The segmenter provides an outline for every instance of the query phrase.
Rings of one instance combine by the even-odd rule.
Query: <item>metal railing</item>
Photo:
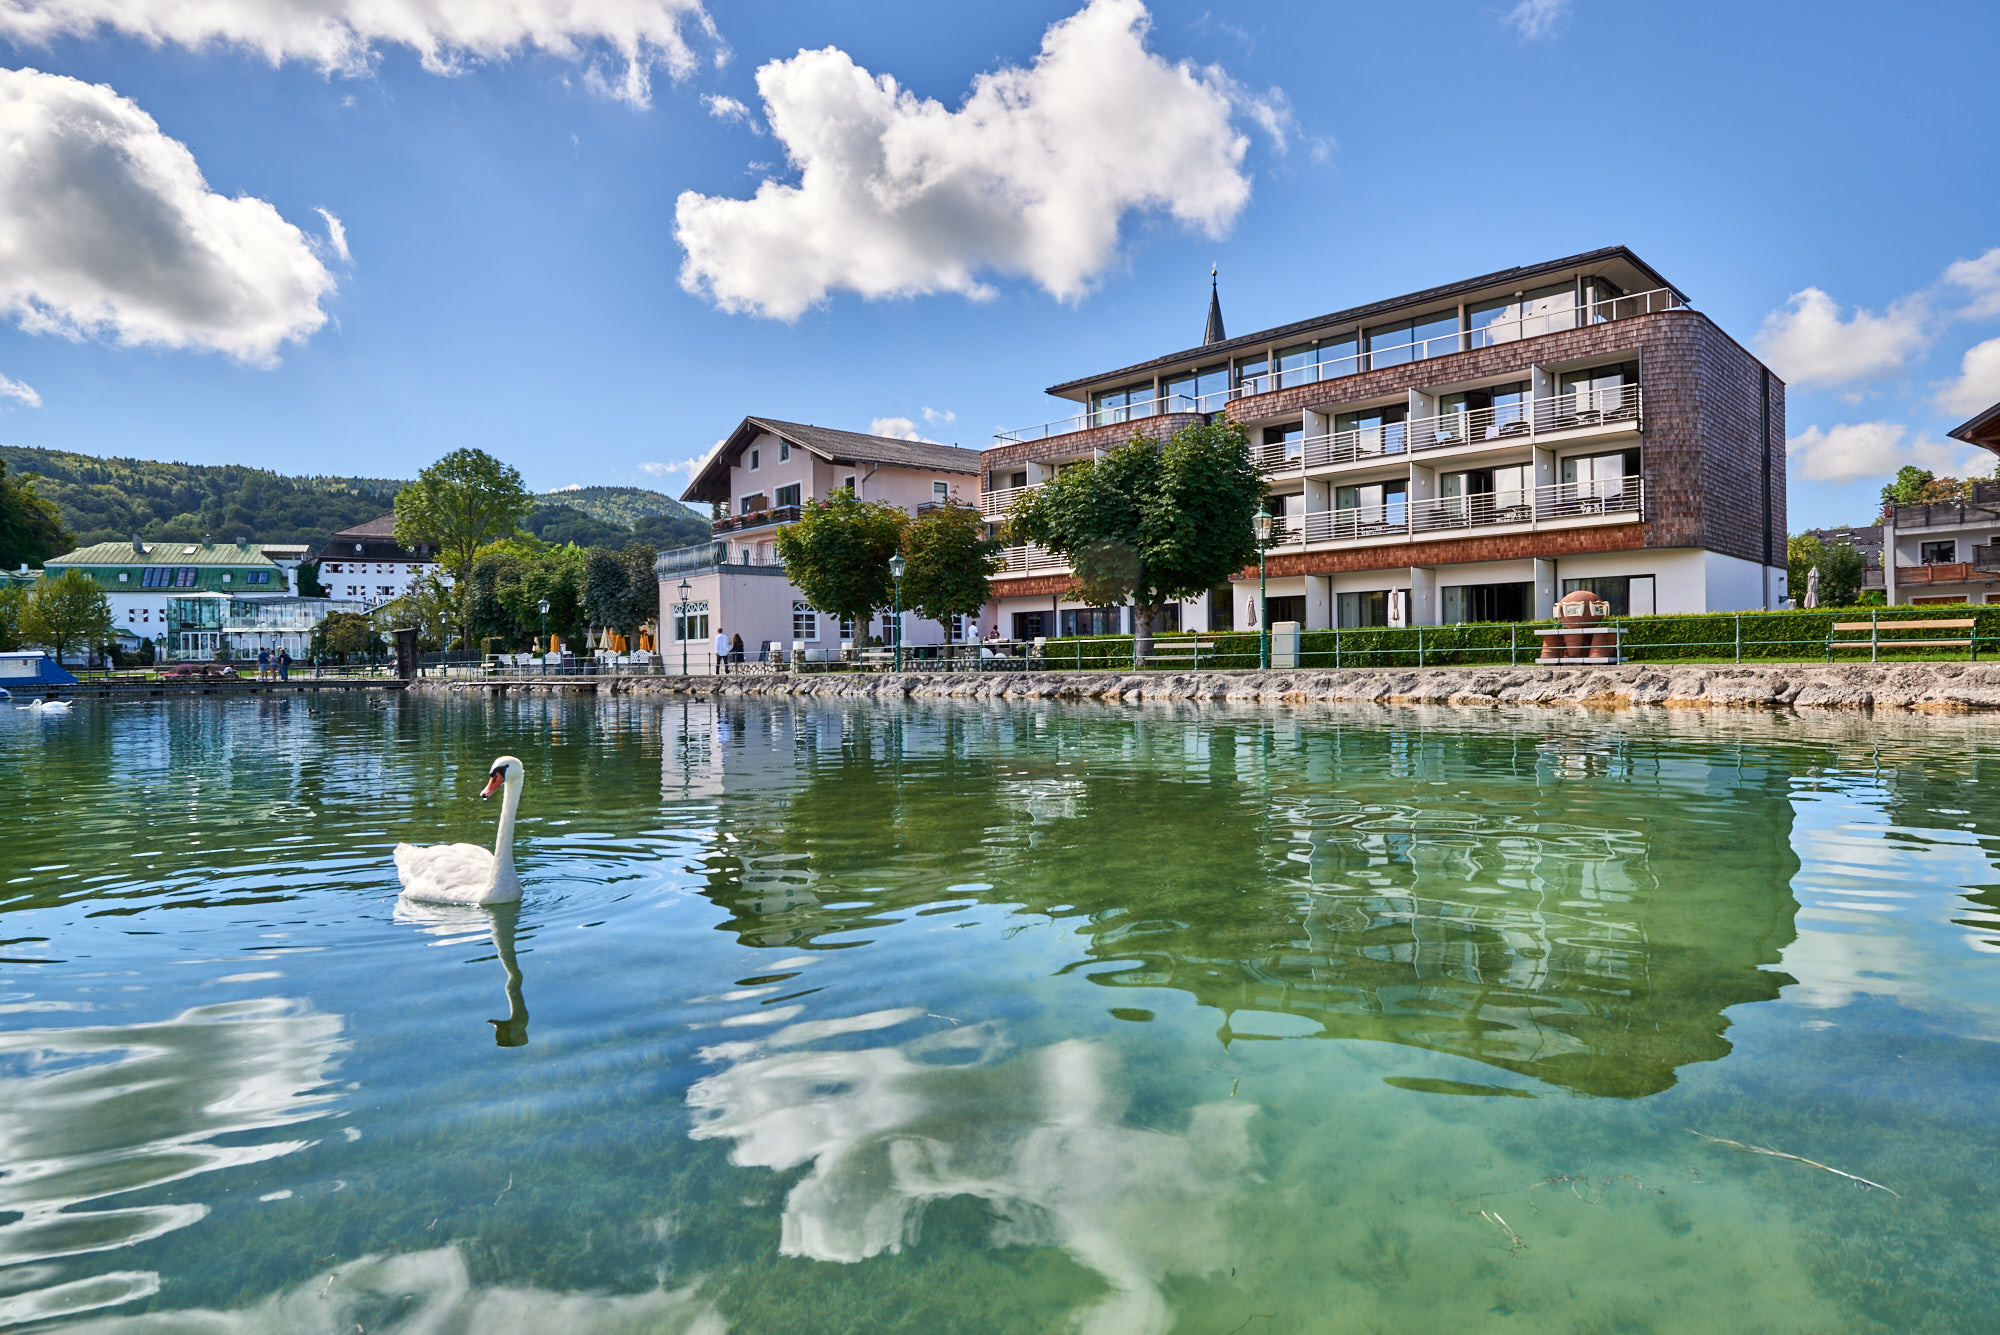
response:
[[[801,516],[801,506],[789,505],[768,508],[712,521],[712,530],[716,535],[796,521]]]
[[[1630,512],[1644,515],[1644,488],[1642,478],[1629,477],[1617,480],[1553,484],[1529,490],[1493,492],[1306,513],[1292,516],[1298,531],[1296,539],[1282,528],[1274,530],[1271,547],[1303,543],[1354,541],[1495,525],[1535,524]]]
[[[1183,394],[1162,394],[1140,403],[1092,410],[1024,428],[995,432],[996,442],[1023,442],[1172,413],[1214,413],[1234,400],[1435,358],[1666,310],[1688,308],[1686,300],[1670,289],[1661,288],[1490,324],[1417,341],[1352,353],[1298,367],[1273,369],[1254,376],[1246,376],[1228,388],[1197,397]]]
[[[1259,470],[1271,475],[1484,443],[1529,443],[1546,436],[1627,424],[1635,431],[1643,426],[1643,390],[1637,385],[1621,385],[1415,419],[1252,447]]]
[[[717,541],[673,550],[656,557],[655,574],[661,578],[716,569],[741,568],[782,571],[784,567],[781,559],[774,555],[766,556],[760,555],[748,548],[742,548],[732,557],[727,542]]]
[[[981,512],[985,517],[996,518],[1003,516],[1019,498],[1034,490],[1042,484],[1037,483],[1025,486],[997,489],[981,493]]]
[[[1017,574],[1068,571],[1070,567],[1067,559],[1035,544],[1026,544],[1003,549],[1004,567],[1001,574]]]

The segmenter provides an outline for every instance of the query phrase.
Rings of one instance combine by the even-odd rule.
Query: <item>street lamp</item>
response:
[[[538,658],[541,662],[541,675],[546,676],[547,648],[547,618],[549,610],[549,602],[545,597],[538,600],[537,605],[541,620],[541,639],[538,645]]]
[[[1260,668],[1268,668],[1270,664],[1270,636],[1266,575],[1266,557],[1273,526],[1273,517],[1267,513],[1260,513],[1255,517],[1254,525],[1259,551],[1259,581]]]
[[[902,671],[902,627],[900,617],[900,582],[906,571],[907,563],[900,553],[891,557],[888,564],[890,572],[895,582],[893,607],[894,659],[894,667],[897,672]]]
[[[678,585],[680,600],[676,606],[679,637],[683,646],[683,676],[688,676],[688,624],[687,617],[691,587],[690,582],[684,579]]]

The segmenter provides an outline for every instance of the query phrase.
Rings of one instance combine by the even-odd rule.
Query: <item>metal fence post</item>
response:
[[[1417,649],[1418,667],[1425,667],[1425,659],[1423,639],[1423,627],[1420,625],[1416,627]]]
[[[1517,665],[1517,645],[1518,623],[1510,623],[1509,666]]]
[[[1341,667],[1341,629],[1336,626],[1334,630],[1335,642],[1335,664],[1337,670]]]
[[[1871,663],[1879,661],[1879,612],[1871,607]]]
[[[1742,657],[1741,612],[1734,614],[1735,648],[1735,662],[1741,664]]]

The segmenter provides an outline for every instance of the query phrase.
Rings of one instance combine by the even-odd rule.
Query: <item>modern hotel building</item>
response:
[[[1786,599],[1785,385],[1644,261],[1622,246],[1493,273],[1228,339],[1214,299],[1204,344],[1053,386],[1047,393],[1079,404],[1076,416],[1001,435],[981,457],[981,507],[997,522],[1015,499],[1071,462],[1224,413],[1247,427],[1278,518],[1268,555],[1269,619],[1313,628],[1537,618],[1568,590],[1590,587],[1622,614],[1775,608]],[[1010,549],[988,616],[1013,637],[1129,630],[1129,609],[1088,609],[1068,597],[1067,565],[1034,546]],[[1183,629],[1254,629],[1259,620],[1255,569],[1168,614]]]

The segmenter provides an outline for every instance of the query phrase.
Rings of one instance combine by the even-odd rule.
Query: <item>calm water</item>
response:
[[[846,705],[298,700],[81,706],[67,721],[0,713],[0,1320],[112,1331],[1216,1332],[1369,1331],[1990,1331],[2000,1325],[2000,844],[2000,728],[1975,721],[1341,711],[1274,713]],[[395,841],[488,840],[495,807],[473,799],[496,753],[525,759],[519,908],[413,912],[396,905]],[[1826,1167],[1743,1152],[1703,1136],[1780,1150]]]

